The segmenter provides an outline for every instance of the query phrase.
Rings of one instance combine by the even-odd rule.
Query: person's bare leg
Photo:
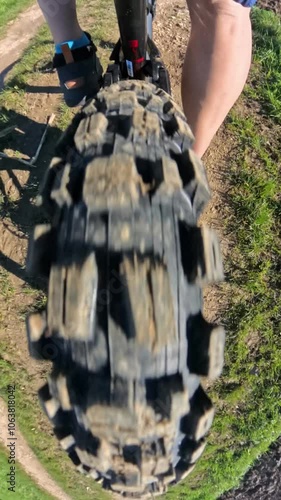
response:
[[[251,61],[252,40],[250,15],[250,9],[242,6],[232,0],[187,0],[191,19],[191,33],[183,68],[182,89],[182,97],[184,110],[188,121],[195,136],[194,150],[201,157],[208,147],[213,137],[242,91],[248,74]]]
[[[78,22],[76,7],[76,0],[38,0],[38,3],[41,9],[52,34],[55,44],[59,44],[67,40],[77,40],[83,36],[83,32]]]

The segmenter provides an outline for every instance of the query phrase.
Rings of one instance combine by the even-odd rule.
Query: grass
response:
[[[0,7],[0,38],[4,36],[7,28],[7,24],[18,16],[18,14],[25,10],[26,8],[35,3],[34,0],[1,0]]]
[[[222,378],[211,388],[211,397],[218,409],[206,451],[187,484],[170,491],[166,498],[187,498],[191,500],[215,500],[225,491],[236,485],[258,456],[265,452],[273,441],[281,435],[281,405],[280,396],[281,374],[281,352],[280,321],[281,317],[280,284],[281,247],[280,243],[281,223],[280,187],[281,183],[281,148],[280,144],[281,130],[281,69],[280,62],[281,30],[280,19],[270,12],[255,9],[253,15],[255,51],[253,72],[239,107],[235,108],[228,121],[229,133],[235,136],[236,150],[228,165],[228,183],[232,186],[229,195],[225,230],[232,242],[232,250],[226,263],[227,280],[230,290],[226,316],[227,343],[226,348],[226,363]]]
[[[281,314],[278,293],[280,289],[280,188],[281,147],[276,136],[280,124],[281,92],[280,57],[281,37],[280,18],[268,12],[255,9],[253,16],[255,48],[255,64],[250,82],[242,100],[242,106],[235,108],[228,122],[229,133],[234,135],[237,149],[229,162],[228,180],[232,187],[229,196],[225,229],[233,243],[233,248],[226,266],[227,279],[230,290],[226,316],[227,339],[226,364],[222,378],[212,386],[211,395],[217,409],[217,413],[205,453],[192,474],[184,483],[170,490],[165,497],[169,500],[215,500],[225,491],[237,484],[245,472],[281,433],[280,400],[281,347],[279,322]],[[108,498],[93,482],[74,473],[65,454],[59,450],[49,428],[46,433],[42,431],[46,423],[34,394],[30,394],[29,376],[26,370],[16,370],[12,364],[0,359],[2,392],[7,383],[15,380],[17,387],[18,423],[32,448],[48,471],[68,493],[78,500],[86,497],[86,491],[97,499]],[[44,27],[19,64],[15,67],[9,86],[0,97],[0,104],[7,110],[2,112],[2,122],[4,127],[11,109],[28,116],[28,102],[25,98],[25,86],[38,80],[38,75],[30,70],[38,60],[51,58],[53,47],[45,43],[49,36]],[[116,40],[113,5],[106,0],[91,0],[88,6],[95,14],[94,30],[87,19],[83,25],[92,32],[97,43]],[[61,104],[58,112],[58,127],[64,129],[70,121],[73,112]],[[104,63],[109,52],[99,46]],[[0,352],[7,347],[2,341]],[[25,294],[33,293],[27,288]]]
[[[250,98],[257,99],[261,103],[265,116],[269,117],[276,123],[281,124],[281,87],[280,83],[281,79],[281,18],[270,12],[262,11],[262,12],[255,9],[253,13],[253,21],[255,25],[254,37],[255,47],[255,52],[254,56],[256,65],[253,74],[252,83],[247,92]]]
[[[15,290],[10,281],[8,272],[2,268],[0,268],[0,296],[2,300],[6,301],[13,297],[14,293]]]
[[[6,449],[1,445],[0,448],[0,474],[1,494],[4,495],[0,498],[20,500],[52,500],[55,498],[45,492],[35,484],[33,480],[23,471],[20,465],[16,462],[15,477],[15,483],[16,483],[14,492],[8,489],[11,485],[7,481],[7,475],[10,471],[10,464],[8,464],[8,454]]]

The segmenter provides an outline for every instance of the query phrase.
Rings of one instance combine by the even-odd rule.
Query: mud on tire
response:
[[[209,197],[209,190],[203,166],[191,149],[193,138],[182,112],[165,92],[147,83],[134,81],[115,84],[102,91],[81,110],[61,139],[46,175],[39,199],[51,220],[50,224],[37,226],[29,246],[27,266],[29,273],[46,275],[49,281],[47,310],[32,314],[27,320],[28,340],[31,355],[38,359],[52,359],[53,369],[47,383],[39,392],[41,403],[54,427],[54,432],[79,471],[89,474],[108,488],[125,496],[137,497],[164,492],[168,486],[185,478],[204,449],[206,436],[212,423],[214,412],[211,402],[200,385],[200,376],[215,378],[220,374],[223,363],[224,332],[221,327],[207,323],[202,315],[201,289],[205,284],[223,279],[222,265],[217,238],[212,229],[196,227],[198,217]]]

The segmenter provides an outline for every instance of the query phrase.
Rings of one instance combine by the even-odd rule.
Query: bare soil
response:
[[[273,11],[274,12],[277,14],[281,15],[281,5],[280,0],[258,0],[257,6],[264,9]]]
[[[43,22],[43,16],[37,4],[35,4],[19,15],[20,16],[14,21],[9,23],[9,26],[7,34],[3,40],[0,40],[0,52],[1,56],[0,61],[0,92],[3,87],[5,79],[11,69],[18,60],[22,52]]]

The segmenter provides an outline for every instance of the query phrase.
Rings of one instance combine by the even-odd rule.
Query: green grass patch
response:
[[[0,444],[0,476],[1,492],[4,498],[8,500],[12,498],[18,500],[52,500],[55,498],[48,494],[43,490],[37,486],[31,478],[26,474],[18,463],[14,465],[13,463],[9,464],[8,461],[9,458],[7,450]],[[10,467],[15,467],[15,486],[7,482],[7,479],[11,479],[13,477],[8,475],[11,472]],[[15,488],[13,490],[8,488]]]
[[[9,277],[9,273],[2,268],[0,267],[0,297],[6,301],[13,297],[14,293],[14,288],[10,281]]]
[[[276,122],[281,124],[281,31],[281,18],[269,11],[254,9],[252,15],[254,26],[254,61],[255,65],[252,77],[251,86],[248,87],[247,92],[249,96],[259,101],[262,105],[265,116],[272,118]]]
[[[1,0],[0,5],[0,38],[4,36],[6,31],[8,27],[7,24],[11,21],[15,19],[18,15],[28,7],[36,2],[33,0]]]

